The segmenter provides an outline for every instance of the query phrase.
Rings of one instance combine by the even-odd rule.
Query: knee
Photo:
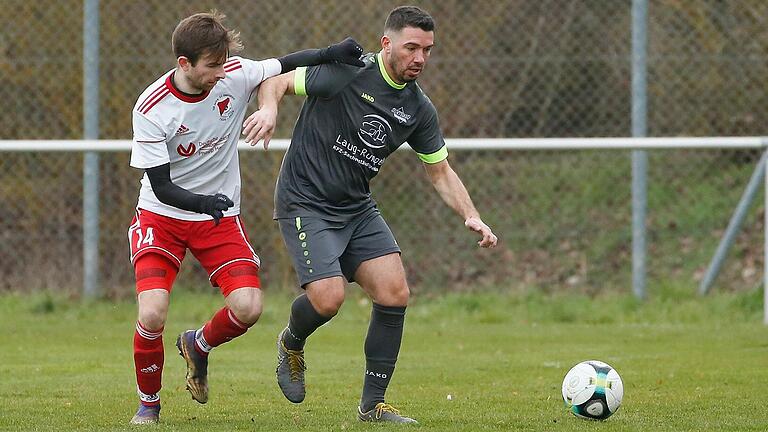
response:
[[[145,329],[149,331],[156,332],[163,329],[166,321],[167,311],[160,307],[147,307],[143,308],[140,308],[138,320]]]
[[[374,299],[377,303],[386,306],[407,306],[410,296],[410,290],[407,284],[404,282],[390,287],[383,292],[380,298]]]
[[[344,302],[345,294],[343,287],[339,289],[336,288],[327,290],[322,296],[310,296],[310,301],[313,307],[317,312],[319,314],[325,317],[332,317],[336,315]]]
[[[243,302],[239,302],[229,306],[230,309],[236,318],[246,325],[251,326],[257,322],[262,312],[262,305],[260,301],[254,300]]]
[[[403,288],[401,293],[401,297],[402,305],[404,306],[408,304],[410,297],[410,290],[408,285],[406,284]]]

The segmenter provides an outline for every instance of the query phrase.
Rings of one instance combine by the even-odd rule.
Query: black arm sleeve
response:
[[[288,54],[278,58],[282,66],[281,73],[285,73],[293,70],[300,66],[315,65],[319,64],[323,62],[323,53],[325,49],[308,49]]]
[[[204,213],[202,210],[203,199],[207,196],[193,193],[176,185],[171,181],[170,172],[170,163],[146,169],[146,172],[153,190],[157,198],[163,203],[180,209],[200,213]]]
[[[364,67],[365,63],[359,59],[363,52],[363,48],[350,36],[340,42],[321,49],[308,49],[286,55],[277,59],[281,64],[281,74],[295,69],[300,66],[311,66],[323,63],[337,62],[352,65],[359,67]]]

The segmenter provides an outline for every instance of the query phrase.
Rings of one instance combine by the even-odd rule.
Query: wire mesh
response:
[[[481,212],[503,240],[494,252],[475,250],[473,237],[432,191],[412,154],[402,153],[393,156],[373,185],[374,195],[401,244],[413,289],[471,290],[492,285],[504,289],[531,285],[553,290],[568,287],[592,292],[609,286],[628,290],[630,265],[630,169],[628,152],[452,151],[451,163],[463,178]],[[630,133],[631,2],[610,0],[474,1],[444,0],[417,2],[437,19],[436,46],[420,84],[438,108],[444,135],[451,137],[581,137],[626,136]],[[758,0],[733,2],[650,0],[648,32],[648,131],[651,136],[760,135],[768,104],[768,92],[765,88],[768,3]],[[352,35],[370,51],[377,51],[384,19],[396,2],[365,0],[355,2],[280,0],[230,2],[145,0],[100,2],[100,138],[131,139],[130,111],[141,90],[173,65],[169,36],[180,18],[216,7],[228,16],[228,24],[242,32],[246,57],[265,58],[309,47],[320,47]],[[6,105],[0,118],[0,139],[77,139],[82,137],[83,6],[81,0],[4,0],[0,5],[0,79],[5,83]],[[0,269],[5,274],[0,289],[79,287],[82,283],[82,154],[1,153],[0,172]],[[649,270],[652,282],[678,278],[694,287],[759,156],[753,151],[679,151],[651,151],[649,162]],[[101,282],[106,292],[132,292],[125,232],[135,205],[140,173],[128,167],[128,154],[115,153],[101,157]],[[262,258],[266,285],[293,285],[293,273],[271,216],[273,184],[282,154],[251,152],[242,155],[244,191],[243,212],[251,237]],[[752,211],[723,278],[733,290],[752,287],[759,282],[761,208]],[[288,97],[282,106],[276,137],[288,138],[302,99]],[[206,279],[182,276],[180,280],[202,285]],[[185,274],[202,272],[196,265],[186,265]]]

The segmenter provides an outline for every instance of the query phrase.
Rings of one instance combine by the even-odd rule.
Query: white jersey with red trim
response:
[[[133,140],[130,166],[145,169],[170,163],[171,182],[196,194],[212,195],[220,192],[231,198],[235,205],[223,213],[225,217],[240,214],[240,194],[241,184],[237,146],[248,104],[255,90],[262,81],[280,73],[282,64],[276,59],[255,61],[239,57],[230,57],[225,64],[226,78],[217,82],[209,92],[193,96],[182,93],[172,85],[172,70],[163,75],[142,93],[133,109]],[[211,216],[179,209],[160,202],[152,190],[150,182],[145,172],[141,182],[138,207],[162,215],[184,220],[210,220]]]

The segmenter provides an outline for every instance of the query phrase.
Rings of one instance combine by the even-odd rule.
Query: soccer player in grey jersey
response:
[[[364,56],[365,67],[355,68],[337,63],[305,68],[264,81],[259,90],[260,109],[245,121],[245,140],[254,144],[263,139],[266,148],[274,130],[278,104],[285,93],[307,95],[279,174],[275,196],[275,214],[304,293],[293,302],[288,327],[278,336],[278,385],[289,400],[298,404],[305,398],[303,346],[308,336],[337,313],[344,300],[345,280],[356,281],[373,300],[373,310],[365,344],[366,368],[358,418],[364,421],[414,422],[385,402],[384,395],[397,362],[409,293],[398,245],[370,195],[369,182],[379,171],[385,159],[405,141],[415,150],[442,199],[464,219],[465,226],[481,236],[480,247],[495,247],[497,238],[481,218],[459,177],[450,167],[435,107],[415,82],[428,60],[434,39],[434,22],[431,16],[417,7],[405,6],[394,9],[387,19],[379,53]]]

